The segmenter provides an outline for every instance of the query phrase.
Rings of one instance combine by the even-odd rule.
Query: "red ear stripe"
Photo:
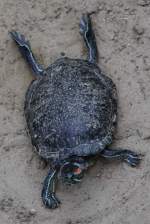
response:
[[[74,172],[76,174],[80,174],[81,173],[81,169],[80,168],[76,168]]]

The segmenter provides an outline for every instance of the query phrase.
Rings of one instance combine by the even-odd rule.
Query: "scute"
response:
[[[74,154],[78,154],[78,149],[86,145],[96,144],[100,143],[102,146],[102,150],[108,143],[108,141],[103,141],[108,137],[110,139],[109,144],[112,136],[116,120],[117,106],[117,99],[116,88],[111,79],[104,75],[98,67],[98,66],[85,60],[77,59],[61,58],[47,68],[46,75],[32,82],[27,91],[25,102],[25,115],[32,142],[38,152],[42,157],[47,159],[52,158],[60,158],[67,148],[68,155],[74,152]],[[85,149],[84,148],[86,154],[86,147]]]

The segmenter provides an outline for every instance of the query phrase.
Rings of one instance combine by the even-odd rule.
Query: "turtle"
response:
[[[133,167],[137,166],[140,162],[140,154],[128,149],[110,148],[116,127],[117,121],[117,108],[118,100],[116,86],[110,77],[109,77],[98,67],[98,50],[94,30],[92,26],[91,13],[84,13],[81,17],[79,25],[81,35],[85,43],[87,50],[87,59],[69,58],[65,56],[58,59],[46,68],[39,63],[33,53],[29,42],[25,36],[14,30],[9,33],[19,48],[20,52],[30,66],[33,72],[35,77],[29,86],[25,96],[24,113],[32,144],[39,156],[48,162],[50,167],[47,175],[43,182],[43,187],[41,193],[41,197],[45,207],[53,209],[58,208],[61,202],[56,195],[56,183],[59,177],[64,183],[73,184],[78,183],[82,180],[86,170],[95,163],[93,162],[100,157],[111,159],[118,159],[124,161]]]

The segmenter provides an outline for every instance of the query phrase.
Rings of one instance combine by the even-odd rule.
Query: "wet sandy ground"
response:
[[[24,223],[37,224],[104,224],[150,224],[150,219],[150,125],[150,0],[75,0],[33,0],[29,1],[13,0],[0,0],[0,7],[0,122],[0,219],[0,224]],[[78,23],[81,16],[85,11],[93,12],[93,22],[100,54],[99,65],[103,71],[109,75],[117,85],[119,98],[119,106],[118,127],[116,131],[113,147],[129,148],[146,155],[139,168],[134,169],[123,163],[109,161],[102,159],[89,171],[81,184],[69,187],[59,184],[57,193],[62,202],[61,208],[52,211],[44,208],[41,202],[40,195],[43,180],[48,169],[33,151],[30,141],[25,130],[25,121],[23,115],[23,108],[25,92],[32,79],[32,75],[13,42],[8,35],[9,30],[15,29],[25,34],[30,40],[33,50],[41,63],[47,66],[63,53],[71,58],[86,58],[86,53],[82,39],[79,33]]]

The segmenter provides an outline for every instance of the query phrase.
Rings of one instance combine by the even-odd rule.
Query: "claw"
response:
[[[16,31],[13,31],[9,32],[10,35],[15,42],[21,47],[25,47],[29,49],[30,49],[30,46],[29,41],[26,40],[24,35],[23,35]]]
[[[138,165],[139,165],[141,159],[141,155],[139,155],[133,152],[131,152],[126,156],[128,157],[124,160],[131,166],[134,167]]]
[[[82,18],[81,18],[79,26],[80,26],[80,33],[83,34],[87,32],[88,31],[89,31],[90,26],[91,28],[90,18],[89,14],[83,14]]]
[[[42,65],[41,65],[37,62],[35,57],[34,56],[33,52],[32,52],[30,44],[28,40],[26,40],[25,36],[16,31],[13,31],[9,32],[9,33],[11,37],[15,42],[19,48],[20,51],[22,55],[26,60],[31,67],[36,76],[43,75],[47,74],[46,73]]]
[[[57,196],[53,194],[51,196],[53,199],[57,204],[61,204],[61,201],[57,198],[59,197],[55,197]]]
[[[43,199],[43,202],[45,206],[51,209],[55,209],[55,208],[59,207],[60,203],[61,203],[59,199],[58,199],[54,193],[53,193],[49,195],[48,198]]]

